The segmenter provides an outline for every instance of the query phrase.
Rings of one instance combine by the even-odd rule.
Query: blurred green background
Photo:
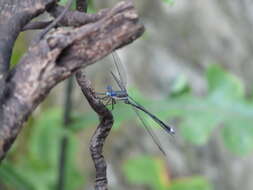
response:
[[[156,132],[169,158],[166,158],[161,154],[132,111],[127,105],[117,104],[113,112],[115,120],[114,127],[106,142],[104,149],[104,154],[108,164],[109,189],[122,190],[132,189],[147,190],[234,190],[242,189],[247,190],[253,189],[253,184],[250,180],[253,176],[252,156],[253,150],[253,122],[252,73],[253,69],[252,60],[253,41],[251,36],[253,19],[252,13],[253,3],[246,0],[237,1],[215,0],[190,1],[184,0],[162,0],[158,1],[136,1],[135,3],[146,29],[145,35],[134,43],[120,50],[119,54],[126,68],[129,93],[140,103],[165,121],[175,126],[176,134],[173,138],[160,129],[148,116],[142,115]],[[68,140],[67,157],[65,164],[65,190],[93,189],[95,171],[89,152],[89,141],[98,123],[98,119],[95,113],[91,110],[75,81],[72,90],[65,90],[68,82],[64,81],[55,88],[29,119],[7,157],[2,164],[0,170],[0,189],[15,190],[50,190],[57,189],[59,161],[62,137],[66,136]],[[112,58],[109,56],[85,70],[96,91],[104,91],[106,86],[113,83],[109,71],[113,69]],[[12,65],[15,66],[25,52],[34,33],[26,32],[20,35],[13,52]],[[95,12],[102,8],[113,6],[117,1],[107,0],[102,2],[90,1],[89,12]],[[63,120],[67,94],[71,94],[72,107],[68,126],[63,127]],[[44,14],[42,20],[48,17]]]

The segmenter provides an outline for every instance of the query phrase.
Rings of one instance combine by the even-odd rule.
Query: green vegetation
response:
[[[237,78],[224,70],[217,65],[212,65],[207,69],[206,76],[208,87],[208,94],[203,97],[194,96],[191,92],[190,88],[185,79],[176,80],[178,84],[174,84],[173,91],[169,97],[160,101],[156,101],[147,99],[136,89],[130,89],[130,93],[135,99],[162,118],[171,121],[176,118],[180,119],[176,126],[177,131],[177,135],[182,135],[188,142],[198,145],[203,145],[207,143],[212,134],[215,129],[219,130],[225,144],[227,148],[236,154],[241,155],[245,155],[252,152],[253,148],[253,129],[251,125],[253,122],[253,109],[252,100],[245,98],[242,82]],[[83,184],[84,175],[79,170],[77,165],[76,154],[77,148],[81,142],[78,141],[76,135],[84,130],[88,127],[93,127],[98,123],[95,113],[73,114],[73,124],[69,127],[70,131],[63,131],[61,127],[62,123],[62,114],[60,109],[50,108],[33,121],[29,123],[29,133],[26,145],[28,146],[25,153],[20,153],[16,148],[11,152],[8,159],[4,161],[0,170],[0,176],[1,182],[10,185],[14,188],[33,189],[54,189],[57,175],[57,158],[59,151],[59,147],[60,137],[64,134],[68,134],[70,141],[70,146],[68,154],[67,173],[67,189],[76,189]],[[167,176],[165,163],[156,158],[144,156],[129,160],[126,160],[122,168],[126,177],[130,183],[149,186],[156,190],[161,190],[165,189],[178,190],[192,189],[199,189],[203,190],[211,188],[204,178],[196,177],[172,180]],[[119,126],[124,122],[136,118],[132,111],[128,106],[121,104],[117,104],[115,115],[115,130],[120,130]],[[151,119],[143,115],[150,125],[156,126]],[[18,162],[14,160],[19,156]]]
[[[14,150],[9,156],[10,159],[4,161],[0,168],[0,179],[3,184],[6,184],[15,189],[34,190],[46,190],[55,189],[57,178],[59,149],[61,136],[65,133],[69,136],[69,148],[67,153],[66,174],[67,172],[66,183],[66,189],[77,189],[84,182],[84,177],[77,168],[76,163],[77,162],[76,157],[77,139],[72,132],[67,131],[63,131],[61,127],[62,123],[62,113],[56,109],[50,109],[39,117],[34,123],[29,132],[30,134],[27,140],[29,145],[26,152],[19,153],[20,158],[16,162],[14,157],[19,155],[17,155]]]
[[[130,183],[140,185],[146,185],[150,186],[154,190],[210,190],[212,189],[209,183],[202,177],[191,177],[173,180],[168,177],[168,173],[166,170],[166,164],[161,160],[145,156],[137,157],[126,162],[123,167],[124,174],[127,178]]]

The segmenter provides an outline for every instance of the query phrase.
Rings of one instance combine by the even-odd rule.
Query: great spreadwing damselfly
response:
[[[172,135],[176,133],[172,127],[161,120],[155,115],[153,114],[141,105],[130,96],[129,95],[126,88],[126,81],[124,81],[122,76],[123,76],[119,68],[119,64],[123,65],[122,64],[118,55],[115,51],[112,54],[117,73],[117,76],[115,73],[111,72],[112,76],[119,88],[119,90],[114,90],[111,86],[107,86],[107,91],[103,93],[95,93],[100,96],[101,96],[100,99],[105,101],[107,105],[111,104],[113,109],[115,103],[116,105],[117,101],[121,101],[131,106],[136,114],[155,143],[164,155],[166,155],[166,154],[162,147],[158,137],[155,134],[152,130],[152,128],[148,125],[146,123],[144,119],[139,112],[140,111],[141,111],[146,114],[154,120],[158,125],[164,129],[167,133]]]

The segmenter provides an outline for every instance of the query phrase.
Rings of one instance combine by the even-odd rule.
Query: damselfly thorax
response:
[[[128,99],[128,96],[127,91],[123,90],[116,90],[118,91],[112,90],[114,89],[110,86],[107,87],[107,92],[105,93],[106,95],[111,97],[112,98],[119,100],[123,100]]]

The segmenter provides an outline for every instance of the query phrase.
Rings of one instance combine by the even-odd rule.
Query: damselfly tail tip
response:
[[[163,126],[167,133],[172,134],[170,135],[174,135],[176,133],[174,129],[171,125],[166,125],[168,124],[163,123]]]
[[[175,135],[176,132],[175,131],[171,126],[169,129],[169,133],[173,135]]]

